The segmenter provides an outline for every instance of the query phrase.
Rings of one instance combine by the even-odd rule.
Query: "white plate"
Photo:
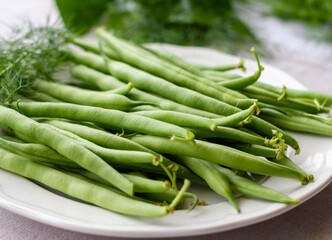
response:
[[[242,198],[238,199],[241,210],[239,214],[221,197],[199,186],[191,190],[198,192],[200,197],[206,200],[209,205],[202,207],[198,207],[188,215],[185,210],[180,210],[166,217],[158,219],[152,219],[141,217],[132,217],[114,213],[103,209],[61,197],[40,187],[32,182],[14,174],[0,170],[0,206],[16,213],[43,223],[70,230],[100,235],[128,237],[166,237],[198,235],[229,230],[266,220],[283,213],[297,206],[271,202],[249,198]],[[302,151],[300,155],[292,158],[296,163],[309,173],[315,174],[315,182],[303,186],[295,180],[272,177],[267,180],[264,185],[280,191],[294,198],[300,198],[302,203],[312,197],[328,185],[332,178],[332,138],[302,134],[292,134],[300,143]],[[152,46],[170,51],[189,61],[202,64],[220,64],[231,61],[237,62],[239,59],[210,49],[191,47],[179,47],[168,45],[152,45]],[[264,65],[265,70],[261,77],[262,81],[280,85],[285,84],[289,87],[303,89],[302,85],[285,73],[273,67]],[[247,60],[246,64],[249,73],[256,69],[256,63]],[[289,151],[288,154],[293,155],[295,151]]]

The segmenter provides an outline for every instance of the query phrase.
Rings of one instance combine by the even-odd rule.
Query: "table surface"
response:
[[[332,183],[325,189],[308,201],[288,212],[272,219],[256,224],[238,229],[221,233],[201,236],[194,238],[199,240],[228,239],[236,240],[239,239],[299,239],[304,240],[308,239],[313,240],[317,239],[322,240],[332,239]],[[327,92],[332,94],[332,55],[305,51],[298,52],[296,48],[292,49],[281,43],[269,42],[267,40],[267,45],[274,57],[265,60],[265,61],[287,72],[301,82],[307,87],[312,90]],[[31,240],[51,239],[55,240],[60,239],[75,239],[86,240],[119,239],[121,238],[102,237],[68,231],[50,226],[31,220],[8,211],[0,207],[0,239]],[[41,1],[39,0],[29,1],[29,7],[26,1],[19,0],[11,1],[7,1],[1,0],[0,22],[9,22],[9,19],[16,19],[24,13],[30,13],[22,16],[29,16],[32,20],[37,19],[44,19],[45,13],[54,12],[54,5],[52,1]],[[0,24],[0,35],[7,31]],[[183,239],[192,239],[192,237],[188,237]]]

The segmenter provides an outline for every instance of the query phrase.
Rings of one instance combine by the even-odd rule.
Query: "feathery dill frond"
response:
[[[47,80],[53,80],[53,75],[58,71],[61,64],[65,62],[66,56],[60,50],[69,37],[69,33],[62,27],[58,27],[59,23],[51,24],[47,21],[46,25],[41,27],[34,26],[31,22],[29,22],[19,27],[12,28],[12,33],[10,37],[6,39],[1,39],[0,46],[0,100],[2,105],[9,105],[13,100],[17,91],[23,88],[29,87],[32,84],[33,80],[39,78]]]

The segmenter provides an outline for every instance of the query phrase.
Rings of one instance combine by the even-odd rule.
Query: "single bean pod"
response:
[[[211,167],[211,165],[210,165],[204,161],[197,160],[192,158],[188,158],[180,156],[176,156],[175,155],[174,160],[186,166],[199,176],[203,178],[211,189],[220,195],[224,197],[233,205],[235,209],[239,212],[240,210],[238,205],[234,199],[232,192],[231,187],[227,178],[221,174],[220,173],[216,168]]]
[[[258,66],[258,71],[256,71],[253,75],[246,77],[241,77],[237,79],[233,79],[228,81],[223,81],[217,84],[231,89],[242,89],[252,84],[257,81],[261,74],[261,73],[264,69],[260,64],[260,62],[257,54],[254,48],[251,48],[251,52],[253,52],[257,62]]]
[[[262,102],[272,105],[280,107],[284,107],[294,109],[300,110],[311,113],[327,113],[330,111],[326,108],[322,107],[323,108],[318,108],[315,104],[304,102],[296,99],[288,98],[284,98],[279,100],[278,101],[279,95],[272,93],[267,94],[263,93],[267,90],[257,88],[253,86],[251,86],[243,90],[244,94],[248,95],[247,96],[255,98]]]
[[[286,96],[288,97],[295,98],[301,100],[311,100],[312,103],[316,98],[320,103],[325,103],[326,107],[332,105],[332,95],[330,94],[317,92],[305,90],[289,89],[288,87],[286,90]],[[254,86],[273,92],[280,95],[283,89],[281,88],[266,84],[264,83],[258,82],[254,84]]]
[[[306,176],[307,180],[307,182],[310,182],[314,180],[314,176],[311,174],[309,174],[292,161],[289,157],[285,156],[284,157],[280,159],[272,158],[267,158],[270,160],[276,162],[280,164],[291,168],[297,171],[302,173],[302,174]]]
[[[210,132],[199,129],[189,128],[187,129],[194,133],[196,137],[201,138],[209,139],[210,138],[231,139],[234,140],[238,142],[242,142],[252,144],[265,145],[265,140],[263,137],[259,137],[242,131],[234,128],[224,127],[217,127],[213,132],[209,131]]]
[[[78,167],[80,166],[64,157],[60,154],[52,149],[42,144],[34,143],[29,143],[13,141],[8,140],[0,137],[0,146],[5,149],[17,154],[21,155],[35,161],[50,163],[63,166],[70,167]]]
[[[299,201],[299,199],[295,199],[288,197],[288,196],[277,191],[266,187],[252,181],[246,178],[241,177],[236,174],[231,170],[223,167],[219,165],[212,163],[208,163],[210,164],[227,177],[231,183],[231,185],[234,190],[246,195],[265,199],[284,203],[290,203],[297,204]]]
[[[214,66],[198,65],[194,65],[201,70],[206,71],[224,72],[227,71],[241,68],[245,72],[244,61],[243,59],[239,59],[241,60],[236,64],[222,65]]]
[[[35,90],[31,88],[27,90],[24,90],[19,92],[24,94],[23,95],[35,101],[48,102],[62,102],[62,101],[48,94],[38,91]]]
[[[259,113],[260,110],[258,108],[258,102],[255,102],[252,106],[247,109],[222,118],[216,118],[212,120],[219,126],[228,127],[236,126],[239,124],[241,124],[243,126],[249,123],[251,118],[255,112]]]
[[[233,79],[237,79],[241,77],[240,75],[234,74],[223,72],[211,70],[204,70],[203,73],[209,77],[212,81],[216,82],[216,83],[225,81]]]
[[[188,127],[201,128],[210,130],[214,131],[215,130],[217,126],[214,120],[212,120],[194,115],[185,113],[183,113],[172,111],[158,110],[160,111],[141,111],[133,112],[133,114],[135,114],[151,118],[170,123],[180,126],[184,127]]]
[[[171,141],[166,138],[154,136],[149,136],[135,136],[131,138],[134,141],[157,152],[178,155],[182,155],[202,159],[220,164],[232,168],[259,174],[284,177],[297,179],[305,183],[305,176],[289,168],[255,156],[229,147],[197,140],[194,148],[187,146],[184,143]]]
[[[278,149],[273,149],[268,147],[256,145],[236,144],[230,144],[230,146],[245,152],[259,156],[265,157],[272,161],[284,166],[286,166],[306,176],[306,182],[311,182],[314,178],[312,174],[310,174],[306,173],[303,169],[298,166],[289,158],[285,155],[284,154],[280,155]]]
[[[171,186],[170,182],[166,180],[164,181],[150,179],[140,174],[130,173],[122,173],[123,177],[124,176],[129,180],[134,183],[135,193],[157,193],[164,192],[169,190]],[[83,170],[74,170],[74,172],[79,174],[80,175],[90,179],[96,182],[100,183],[104,185],[112,186],[107,182],[103,179],[96,175],[90,172]]]
[[[159,206],[140,201],[127,197],[86,181],[77,178],[32,161],[18,155],[0,149],[0,167],[4,169],[28,178],[35,180],[75,198],[89,202],[106,209],[117,212],[131,215],[151,217],[161,217],[167,215],[170,210],[165,206]]]
[[[261,145],[251,144],[230,144],[230,146],[234,148],[254,155],[259,156],[270,158],[277,158],[278,153],[278,149],[275,149]]]
[[[87,121],[102,124],[106,126],[115,127],[122,129],[126,129],[131,131],[154,134],[158,134],[164,136],[172,136],[172,138],[187,141],[194,141],[194,134],[178,126],[141,116],[126,113],[120,111],[88,106],[84,106],[67,103],[39,103],[35,102],[33,103],[20,103],[19,108],[26,115],[32,117],[48,117],[65,118],[73,120]]]
[[[124,95],[128,95],[129,93],[133,88],[134,87],[132,83],[130,81],[127,85],[120,87],[116,88],[112,90],[107,91],[107,93],[117,94]]]
[[[17,112],[11,109],[1,106],[0,105],[0,110],[2,113],[0,116],[0,124],[10,128],[40,143],[47,145],[55,150],[65,157],[75,162],[82,167],[98,175],[113,184],[121,190],[129,195],[133,195],[133,184],[125,178],[113,168],[100,158],[80,144],[78,144],[69,138]],[[59,103],[51,103],[55,105]]]
[[[66,102],[78,104],[83,105],[100,107],[110,109],[114,109],[119,110],[126,111],[137,106],[144,105],[149,105],[149,103],[143,102],[133,101],[124,96],[118,94],[114,94],[90,90],[82,89],[64,84],[51,82],[40,80],[34,80],[34,88],[39,91],[46,93],[56,98]]]
[[[332,136],[332,125],[324,123],[325,122],[318,121],[309,117],[303,116],[298,116],[282,114],[278,112],[271,110],[264,109],[264,111],[262,111],[261,117],[266,120],[278,126],[282,126],[285,129],[297,131],[322,135],[328,136]]]
[[[123,196],[140,201],[148,203],[155,205],[157,203],[156,202],[146,199],[136,196],[129,196],[114,187],[106,181],[105,181],[92,173],[87,171],[81,170],[70,169],[70,170],[62,168],[54,168],[57,170],[68,175],[99,186],[116,193]],[[92,176],[94,177],[89,177]]]
[[[168,62],[176,66],[181,68],[186,71],[198,76],[205,77],[204,73],[198,67],[183,60],[175,55],[170,53],[166,51],[162,51],[154,49],[148,48],[143,48],[146,50],[151,52],[155,55],[163,60]]]

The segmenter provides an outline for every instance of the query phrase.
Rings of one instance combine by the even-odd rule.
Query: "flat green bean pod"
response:
[[[161,217],[166,215],[172,210],[165,206],[159,206],[136,200],[117,193],[92,183],[72,176],[35,162],[15,154],[6,151],[0,148],[0,167],[4,169],[37,181],[42,183],[52,188],[62,192],[70,196],[89,202],[106,209],[117,212],[131,215],[151,217]]]
[[[1,137],[0,138],[0,146],[10,151],[36,161],[50,163],[63,166],[70,167],[79,167],[79,165],[78,165],[70,160],[69,160],[57,152],[50,148],[42,144],[34,143],[17,142],[8,140]]]
[[[182,143],[171,141],[166,138],[145,135],[147,136],[135,136],[131,138],[134,141],[157,152],[178,155],[182,155],[202,159],[220,164],[232,168],[264,175],[277,176],[297,179],[305,183],[306,176],[290,168],[281,165],[235,149],[221,145],[206,142],[198,140],[197,139],[195,147],[189,147]]]
[[[177,112],[173,111],[168,111],[164,110],[156,111],[150,110],[152,111],[141,111],[133,112],[133,114],[141,115],[162,121],[174,124],[179,126],[186,127],[193,127],[206,129],[214,131],[216,129],[217,125],[214,120],[212,120],[194,115],[190,114]]]
[[[109,92],[106,93],[104,92],[82,89],[64,84],[51,82],[40,80],[34,80],[34,88],[39,91],[46,93],[56,98],[66,102],[78,104],[83,105],[100,107],[109,109],[113,109],[125,111],[129,110],[137,106],[144,105],[150,105],[150,103],[144,102],[135,101],[131,100],[126,97],[119,94],[112,94]]]
[[[116,110],[106,109],[96,107],[76,105],[77,104],[63,103],[45,103],[33,102],[31,103],[20,103],[19,107],[22,112],[28,116],[33,117],[48,117],[65,118],[73,120],[88,121],[98,123],[107,126],[130,130],[130,131],[154,134],[159,134],[163,136],[170,136],[174,139],[194,142],[194,134],[178,126],[142,116],[130,114]]]
[[[202,177],[207,183],[210,188],[214,191],[220,195],[224,197],[233,205],[235,209],[239,212],[240,210],[238,205],[234,199],[231,188],[230,184],[227,178],[221,174],[218,170],[207,163],[208,162],[198,160],[191,158],[190,159],[185,157],[179,156],[175,156],[174,159],[179,162],[186,166],[198,175]]]

